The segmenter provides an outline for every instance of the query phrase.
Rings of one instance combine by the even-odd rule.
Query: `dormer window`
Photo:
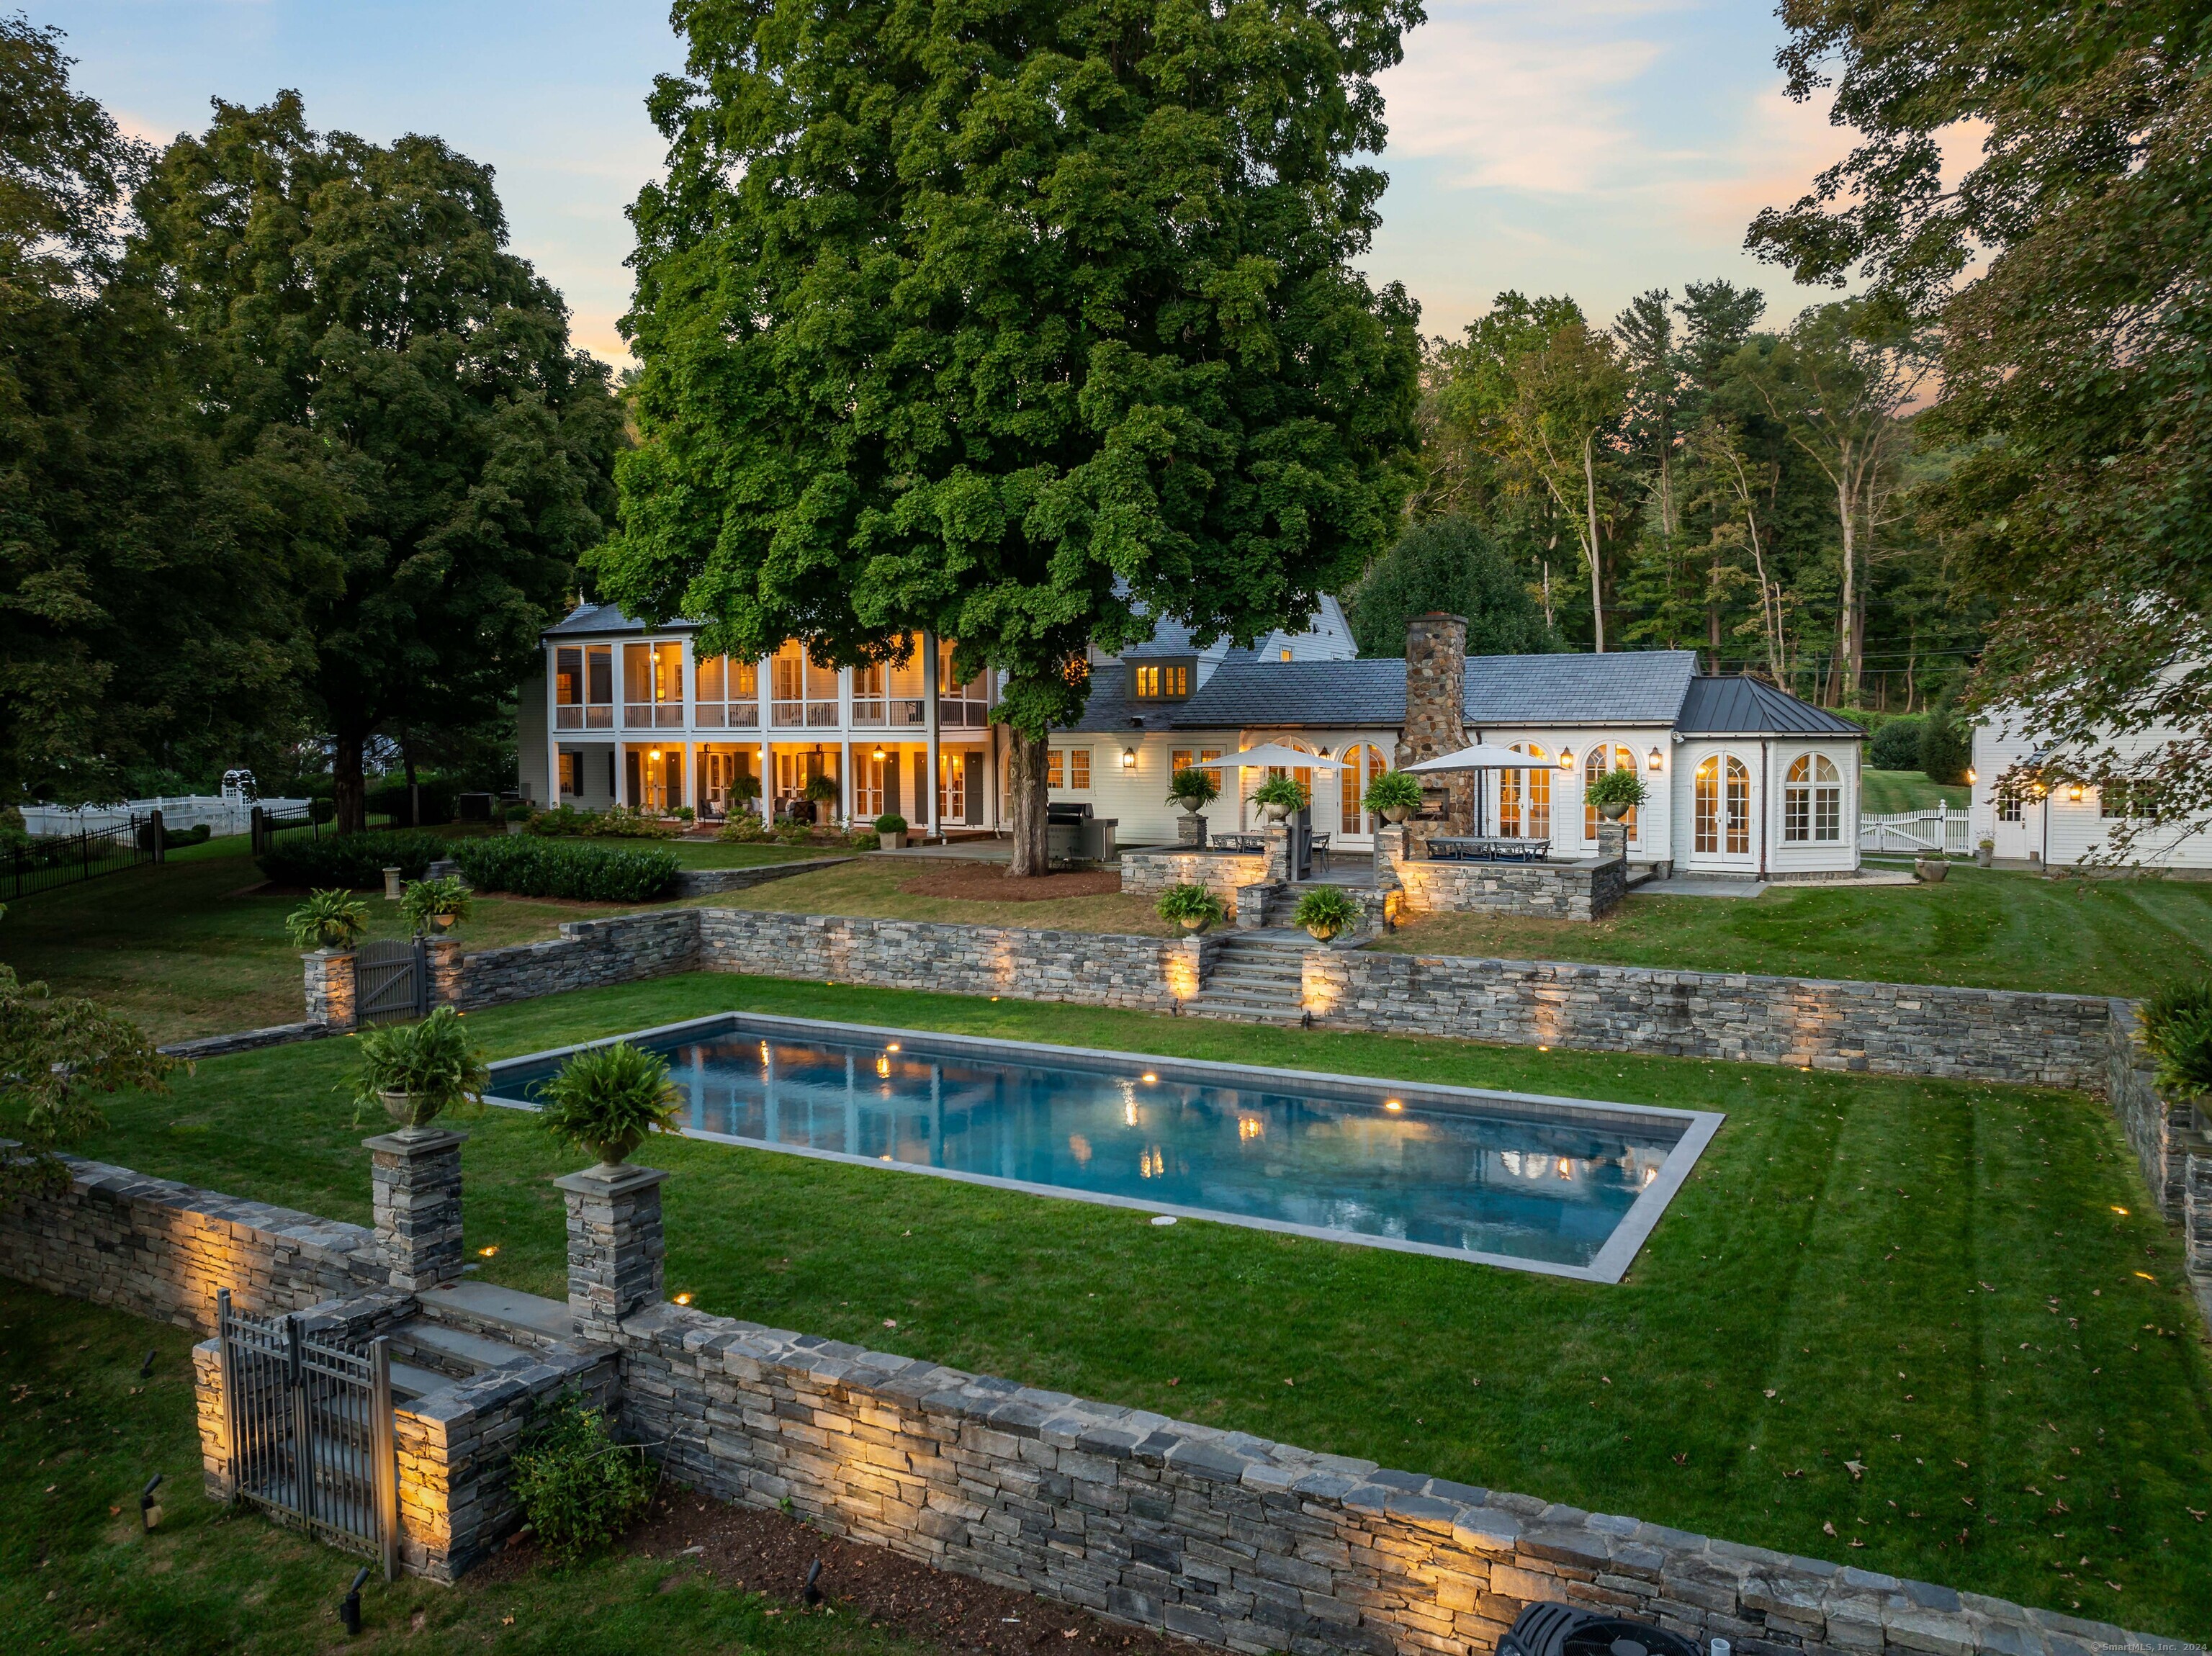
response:
[[[1137,700],[1182,700],[1190,695],[1191,665],[1187,662],[1146,662],[1131,664],[1132,695]]]

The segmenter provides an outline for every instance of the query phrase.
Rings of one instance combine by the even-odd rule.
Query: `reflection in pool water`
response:
[[[1295,1086],[1225,1085],[1162,1076],[1086,1055],[1031,1062],[1034,1049],[987,1055],[914,1037],[859,1040],[828,1033],[800,1040],[726,1029],[641,1041],[665,1054],[686,1098],[685,1125],[766,1144],[957,1173],[1176,1208],[1570,1266],[1589,1265],[1685,1132],[1680,1117],[1625,1118],[1502,1106],[1496,1112],[1392,1095],[1375,1086],[1295,1077]],[[556,1061],[499,1065],[497,1093],[529,1100]]]

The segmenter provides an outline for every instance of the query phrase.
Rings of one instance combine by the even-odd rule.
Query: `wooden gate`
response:
[[[371,942],[361,945],[356,958],[358,1018],[363,1023],[386,1019],[406,1019],[427,1016],[428,1009],[428,977],[426,945],[421,937]]]
[[[234,1311],[228,1289],[218,1294],[218,1322],[224,1409],[230,1447],[229,1477],[235,1496],[337,1546],[380,1557],[387,1580],[396,1579],[398,1562],[397,1468],[388,1343],[380,1336],[362,1350],[305,1333],[296,1315],[260,1319]]]

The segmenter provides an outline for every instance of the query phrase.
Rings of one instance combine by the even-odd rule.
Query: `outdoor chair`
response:
[[[1329,871],[1330,840],[1331,835],[1327,832],[1311,834],[1309,841],[1309,866],[1317,866],[1321,872]]]

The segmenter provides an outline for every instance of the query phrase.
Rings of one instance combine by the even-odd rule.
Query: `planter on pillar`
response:
[[[1262,834],[1267,861],[1267,877],[1269,883],[1277,884],[1290,883],[1294,878],[1291,866],[1291,824],[1286,821],[1267,822],[1263,828]]]
[[[569,1310],[579,1338],[611,1339],[624,1318],[659,1304],[663,1299],[665,1247],[659,1185],[670,1175],[661,1169],[603,1164],[552,1181],[564,1193],[567,1212]]]
[[[1206,843],[1207,822],[1203,815],[1186,812],[1179,816],[1177,821],[1178,845],[1201,849]]]
[[[1626,859],[1629,830],[1625,823],[1600,821],[1597,834],[1598,853],[1601,860]]]
[[[319,949],[303,954],[306,1021],[335,1029],[355,1028],[357,1005],[356,955],[350,950]]]
[[[362,1141],[373,1156],[372,1178],[374,1234],[387,1263],[391,1286],[410,1292],[459,1280],[464,1263],[460,1148],[468,1135],[432,1127],[412,1127]]]

